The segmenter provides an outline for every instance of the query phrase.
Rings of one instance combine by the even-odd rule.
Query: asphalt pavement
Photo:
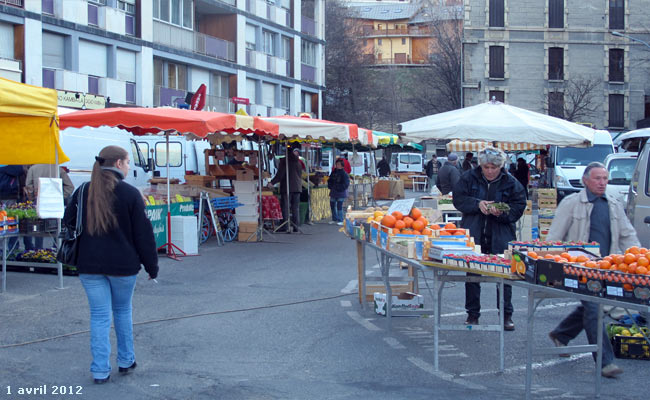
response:
[[[498,372],[498,334],[493,332],[442,332],[440,371],[433,370],[431,318],[423,317],[395,317],[389,326],[387,318],[375,314],[370,305],[360,306],[356,292],[357,267],[354,242],[340,233],[337,225],[319,224],[303,227],[305,234],[276,234],[261,243],[228,243],[220,248],[213,239],[200,247],[201,255],[174,261],[161,256],[158,283],[147,280],[143,271],[139,276],[134,297],[135,344],[138,367],[131,375],[119,376],[115,362],[115,342],[113,337],[113,373],[109,384],[94,386],[90,372],[89,313],[85,295],[77,277],[64,277],[65,289],[55,289],[59,281],[55,275],[8,272],[7,292],[0,295],[0,399],[64,398],[137,400],[146,399],[522,399],[524,385],[526,297],[522,290],[513,288],[515,332],[506,332],[506,372]],[[594,397],[594,363],[589,355],[576,355],[566,359],[550,356],[536,356],[533,394],[536,399],[564,398],[589,399]],[[647,397],[645,385],[648,368],[647,361],[616,360],[626,371],[619,379],[603,379],[602,398],[635,399]],[[535,342],[551,345],[546,335],[576,304],[569,299],[542,303],[536,319]],[[443,319],[451,324],[464,322],[464,286],[450,284],[444,291]],[[482,323],[497,322],[495,285],[484,285]],[[376,258],[368,253],[368,271],[377,275]],[[426,306],[432,305],[424,282],[420,280]],[[575,343],[587,343],[582,333]]]

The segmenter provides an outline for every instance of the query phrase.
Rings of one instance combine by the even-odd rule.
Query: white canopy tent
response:
[[[419,142],[431,139],[455,139],[477,141],[526,143],[542,145],[552,145],[578,147],[588,147],[593,144],[594,136],[593,129],[557,118],[494,101],[488,102],[465,108],[428,116],[401,123],[401,135],[403,140]]]

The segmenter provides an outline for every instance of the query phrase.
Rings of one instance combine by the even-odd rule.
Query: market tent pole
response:
[[[353,209],[356,210],[357,208],[357,189],[356,182],[354,182],[353,185]],[[352,149],[353,155],[352,155],[354,163],[354,161],[356,154],[354,141],[352,144]],[[351,176],[353,176],[352,171],[351,169]]]
[[[308,222],[311,222],[312,217],[311,210],[311,193],[310,186],[311,188],[310,173],[310,159],[311,161],[310,153],[311,147],[308,143],[307,152],[306,150],[307,158],[306,156],[307,186],[307,204],[308,202],[307,207],[308,218],[309,218]]]
[[[167,249],[167,256],[177,261],[180,261],[176,252],[174,251],[177,250],[183,255],[181,256],[186,256],[187,254],[177,246],[172,243],[171,236],[171,210],[170,179],[170,172],[169,149],[169,138],[170,130],[165,130],[166,150],[166,162],[167,186],[166,184],[167,190],[167,242],[158,248],[160,249],[165,248]]]

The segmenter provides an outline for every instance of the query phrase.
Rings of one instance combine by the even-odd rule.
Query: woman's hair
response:
[[[489,164],[493,164],[498,167],[503,167],[506,161],[506,156],[504,152],[499,149],[489,146],[478,152],[478,163],[481,165]]]
[[[115,200],[114,189],[118,182],[118,179],[114,172],[102,169],[102,167],[115,167],[117,161],[126,159],[128,155],[126,150],[118,146],[107,146],[101,150],[95,161],[93,168],[88,193],[87,228],[90,235],[97,235],[104,234],[117,225],[117,219],[113,210],[113,204]]]
[[[340,158],[335,161],[335,165],[341,164],[342,167],[345,167],[345,161],[344,163],[343,159]]]

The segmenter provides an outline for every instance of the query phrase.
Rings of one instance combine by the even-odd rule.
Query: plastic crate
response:
[[[212,205],[214,209],[233,209],[244,205],[240,203],[239,204],[237,196],[230,196],[232,197],[214,198],[212,200]]]
[[[615,356],[618,358],[645,360],[650,360],[650,345],[644,337],[622,336],[613,336],[610,338]],[[626,328],[632,327],[631,325],[617,324],[608,324],[612,326],[622,326]]]

